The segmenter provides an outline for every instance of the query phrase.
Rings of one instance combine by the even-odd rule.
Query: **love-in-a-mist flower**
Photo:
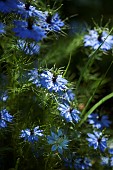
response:
[[[101,45],[100,49],[105,50],[105,51],[108,50],[112,49],[113,45],[113,36],[111,35],[109,35],[109,33],[105,31],[101,31],[101,33],[99,33],[95,30],[90,30],[88,35],[85,35],[84,38],[84,45],[85,47],[89,46],[93,48],[94,50],[99,49],[97,48]]]
[[[63,103],[63,102],[67,102],[67,104],[71,102],[75,99],[75,95],[71,89],[66,89],[66,91],[61,91],[59,94],[59,101]]]
[[[60,111],[60,115],[65,118],[66,121],[69,122],[78,122],[80,119],[79,114],[81,113],[79,111],[69,105],[70,104],[65,103],[63,104],[59,104],[58,110]]]
[[[38,42],[44,38],[46,37],[46,32],[38,26],[34,24],[32,18],[29,18],[28,21],[14,21],[15,28],[13,28],[13,30],[15,33],[15,35],[21,37],[19,38],[27,39],[31,39],[36,41],[37,42]]]
[[[20,14],[22,17],[22,18],[35,17],[40,17],[41,13],[41,11],[39,11],[33,6],[32,6],[30,2],[25,2],[27,3],[20,2],[20,4],[16,7],[18,7],[16,11],[16,13]]]
[[[7,13],[14,11],[17,9],[17,4],[18,6],[19,2],[18,0],[0,0],[0,12]]]
[[[78,170],[80,170],[84,169],[85,170],[85,169],[89,169],[92,165],[90,160],[86,157],[84,158],[77,158],[74,162],[74,168]]]
[[[39,126],[38,126],[33,129],[26,129],[21,131],[20,138],[23,138],[25,141],[32,142],[38,141],[39,137],[43,136],[43,132],[42,134],[43,130],[41,130],[40,131]]]
[[[29,71],[28,75],[29,77],[29,81],[33,81],[31,82],[37,86],[40,86],[39,76],[38,71],[36,68],[34,69]]]
[[[106,127],[109,127],[111,123],[112,122],[108,120],[108,116],[106,115],[104,115],[100,116],[100,115],[96,113],[93,113],[88,116],[88,120],[89,124],[92,124],[94,128],[101,129],[101,130]]]
[[[4,92],[0,91],[0,101],[4,101],[5,102],[8,98],[7,91]]]
[[[40,74],[40,82],[42,86],[43,87],[47,88],[50,92],[52,91],[59,92],[65,90],[63,89],[67,89],[66,85],[68,81],[61,76],[63,75],[55,75],[49,71],[44,71],[44,72]]]
[[[4,30],[5,26],[4,24],[0,22],[0,34],[6,33],[5,32],[5,28]]]
[[[17,43],[18,48],[24,52],[25,54],[30,55],[34,55],[39,53],[40,47],[39,45],[34,42],[29,42],[29,43],[24,40],[18,40],[18,45]]]
[[[47,139],[48,143],[52,145],[51,151],[57,151],[61,154],[63,154],[63,150],[68,149],[68,147],[67,149],[69,141],[66,136],[67,135],[64,135],[63,131],[60,129],[59,129],[57,134],[51,131],[51,135],[46,137],[48,138]]]
[[[93,146],[94,149],[98,149],[97,148],[101,151],[104,152],[107,147],[107,138],[105,138],[102,134],[102,132],[100,132],[94,131],[94,134],[88,133],[87,134],[89,138],[86,138],[89,143],[89,146]]]
[[[113,157],[101,157],[101,165],[111,167],[113,167]]]
[[[4,109],[0,111],[0,128],[4,128],[7,127],[7,122],[12,122],[13,118],[13,116],[9,114],[7,110],[5,109]]]
[[[42,17],[40,21],[39,19],[39,25],[44,29],[47,31],[51,31],[60,32],[62,27],[64,26],[64,22],[62,21],[61,20],[58,13],[56,13],[53,15],[49,13],[48,13],[46,10],[45,15],[43,15],[43,19]]]

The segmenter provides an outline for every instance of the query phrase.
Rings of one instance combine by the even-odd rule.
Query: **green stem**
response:
[[[106,76],[111,67],[113,63],[113,61],[112,61],[109,66],[103,77],[102,77],[97,86],[92,95],[89,99],[83,111],[82,112],[81,116],[84,115],[87,109],[95,94],[98,88],[101,84],[103,80]]]
[[[87,113],[81,121],[79,125],[79,127],[85,122],[89,114],[90,116],[91,112],[92,114],[94,110],[95,110],[106,101],[109,99],[113,97],[113,92],[103,98],[92,107]]]
[[[80,75],[79,79],[77,83],[76,90],[76,95],[78,90],[78,89],[81,82],[83,76],[86,70],[89,65],[91,66],[95,58],[95,54],[97,53],[100,48],[104,43],[110,34],[112,32],[113,28],[112,28],[109,33],[108,35],[104,40],[100,46],[88,56],[89,60],[88,61],[84,67]]]

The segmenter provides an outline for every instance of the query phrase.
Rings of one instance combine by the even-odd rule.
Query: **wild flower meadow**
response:
[[[110,84],[111,79],[108,73],[113,66],[113,24],[111,27],[107,24],[103,26],[96,25],[92,28],[89,27],[80,33],[68,34],[71,29],[66,18],[63,17],[62,10],[62,2],[47,2],[32,0],[1,0],[0,3],[0,170],[70,170],[68,169],[77,170],[87,169],[96,170],[108,170],[113,168],[113,127],[112,108],[109,107],[109,102],[113,96],[113,85]],[[98,64],[102,65],[108,62],[103,72],[100,74]],[[109,62],[107,60],[108,55],[110,58]],[[106,101],[109,109],[107,111]]]

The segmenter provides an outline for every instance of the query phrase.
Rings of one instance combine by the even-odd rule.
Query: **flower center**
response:
[[[46,19],[46,22],[49,24],[51,24],[51,20],[52,16],[53,15],[49,14]]]
[[[98,37],[98,41],[102,43],[102,35],[101,33]]]
[[[34,130],[32,129],[31,131],[30,129],[31,135],[34,135]]]
[[[28,10],[29,10],[30,4],[29,2],[25,4],[25,9]]]
[[[57,78],[58,77],[53,75],[52,79],[53,83],[55,83]]]
[[[28,24],[27,28],[30,30],[34,29],[33,28],[33,19],[31,18],[28,19]]]

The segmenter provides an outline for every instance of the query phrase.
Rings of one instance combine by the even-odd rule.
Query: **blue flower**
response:
[[[93,165],[91,164],[89,159],[85,157],[86,158],[78,158],[74,161],[74,165],[75,169],[79,170],[80,168],[80,170],[84,169],[88,169]]]
[[[39,126],[35,127],[34,129],[30,130],[31,129],[26,129],[21,131],[20,138],[24,138],[25,141],[32,142],[38,141],[39,137],[38,139],[39,136],[43,136],[42,132],[44,131],[42,130],[41,129],[40,131]]]
[[[35,7],[30,4],[30,2],[26,2],[25,4],[21,2],[20,1],[20,5],[19,3],[17,7],[18,7],[18,8],[16,12],[22,16],[23,18],[36,17],[40,17],[40,16],[42,12],[37,10],[36,9]]]
[[[33,81],[31,82],[37,86],[37,87],[40,86],[39,78],[38,71],[37,69],[32,69],[34,70],[30,70],[30,73],[29,71],[28,76],[30,76],[29,81]]]
[[[30,19],[29,18],[28,22],[24,21],[14,21],[14,23],[16,27],[14,28],[13,29],[14,33],[15,31],[16,36],[18,36],[24,39],[31,39],[36,41],[37,42],[41,40],[46,37],[45,34],[46,32],[42,29],[36,25],[32,23],[34,22]]]
[[[90,30],[89,33],[89,35],[85,35],[84,38],[84,45],[85,47],[89,46],[93,48],[94,50],[98,49],[98,48],[102,43],[102,47],[101,45],[100,49],[107,51],[105,50],[109,50],[112,49],[113,45],[113,36],[108,34],[106,31],[101,32],[101,33],[100,35],[97,31],[93,30]],[[107,40],[106,38],[107,36]],[[105,43],[104,41],[105,39]]]
[[[49,71],[43,71],[45,72],[41,73],[40,78],[40,82],[42,86],[43,87],[47,88],[50,92],[52,91],[59,92],[64,90],[68,87],[66,87],[67,81],[66,79],[62,78],[62,75],[55,75]]]
[[[1,34],[5,33],[5,29],[4,31],[5,25],[4,24],[0,22],[0,34]]]
[[[67,148],[69,141],[60,128],[58,131],[58,134],[55,133],[51,131],[51,136],[47,136],[48,143],[52,145],[52,146],[51,150],[54,151],[58,150],[58,151],[61,155],[63,153],[63,149],[69,149]]]
[[[106,127],[109,127],[111,123],[112,122],[108,120],[108,116],[106,115],[100,116],[96,113],[93,113],[88,116],[88,120],[89,124],[92,124],[94,128],[101,129],[101,130]]]
[[[107,147],[107,141],[106,143],[107,140],[108,139],[102,136],[102,132],[98,132],[94,131],[94,134],[89,133],[87,134],[89,138],[87,138],[88,143],[89,141],[89,146],[93,146],[95,150],[96,149],[99,148],[100,150],[100,151],[104,152]]]
[[[47,31],[51,31],[60,32],[61,31],[61,27],[65,26],[64,25],[64,22],[62,21],[61,20],[58,13],[55,13],[53,16],[46,11],[42,17],[41,16],[41,20],[39,20],[39,25],[44,29]]]
[[[73,108],[66,103],[62,104],[59,104],[58,110],[62,112],[61,113],[60,115],[65,118],[67,122],[74,122],[72,121],[77,122],[80,120],[79,114],[81,113],[79,111]]]
[[[107,157],[101,157],[101,165],[109,165],[109,158]]]
[[[17,0],[1,0],[0,3],[0,12],[7,13],[11,12],[16,10],[17,6],[19,3],[19,1]]]
[[[7,122],[12,122],[13,118],[13,116],[9,114],[7,110],[5,109],[3,109],[0,113],[0,128],[4,128],[7,127]]]
[[[59,98],[61,102],[65,102],[69,103],[75,99],[75,95],[72,91],[71,89],[66,89],[65,93],[64,91],[62,91],[59,93],[60,97],[61,98]]]
[[[8,97],[6,90],[5,92],[1,92],[1,93],[0,96],[1,94],[0,99],[2,101],[6,101]]]
[[[101,157],[101,165],[106,166],[112,167],[113,165],[113,157]]]
[[[31,55],[38,54],[40,49],[40,46],[37,44],[33,42],[31,43],[27,43],[26,41],[22,40],[18,40],[18,42],[17,46],[18,46],[20,50],[24,51],[27,55]]]

